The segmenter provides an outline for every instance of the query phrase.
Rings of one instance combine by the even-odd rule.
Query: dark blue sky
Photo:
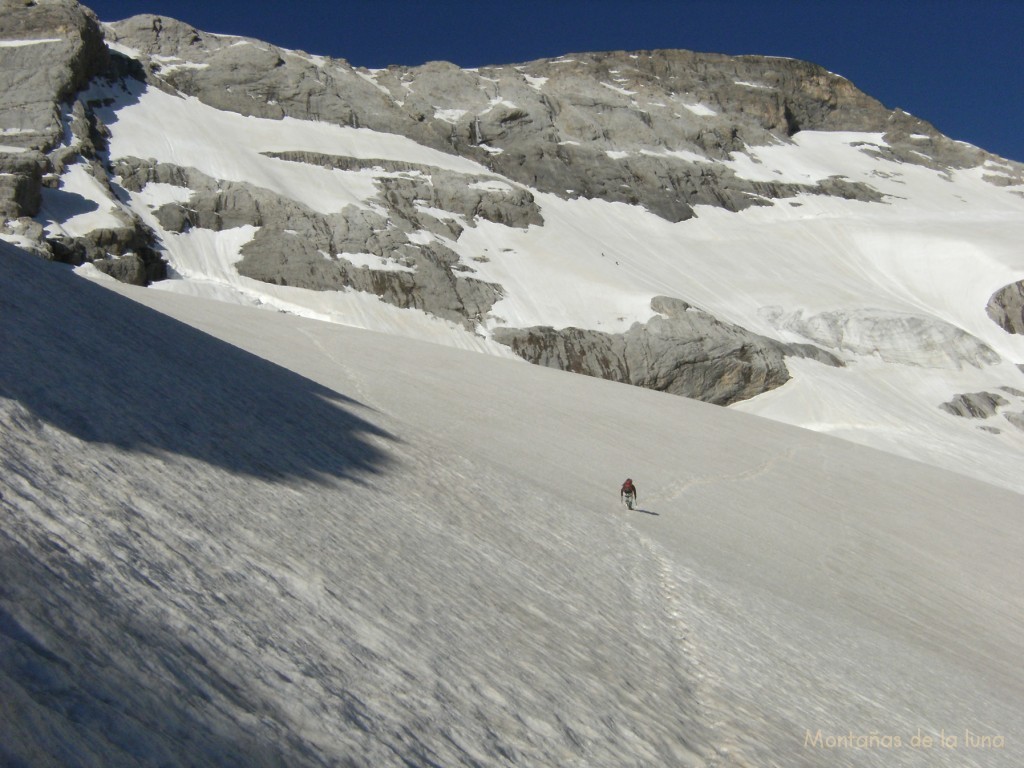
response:
[[[356,66],[414,65],[442,59],[464,66],[513,63],[583,51],[677,48],[720,53],[777,55],[809,60],[843,76],[889,107],[899,107],[934,124],[940,131],[1011,159],[1024,160],[1024,0],[668,0],[350,0],[259,3],[216,0],[86,0],[103,22],[149,12],[180,19],[204,31],[251,36],[285,47],[346,59]]]

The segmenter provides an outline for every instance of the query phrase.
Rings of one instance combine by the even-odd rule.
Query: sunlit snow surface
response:
[[[986,316],[985,305],[994,291],[1024,277],[1024,201],[1018,188],[995,186],[982,178],[1000,174],[998,165],[942,172],[882,158],[886,145],[881,134],[804,131],[790,144],[748,148],[726,162],[737,175],[750,180],[813,184],[832,176],[867,184],[885,196],[882,204],[804,195],[736,213],[700,206],[695,219],[673,225],[638,207],[535,193],[545,224],[520,230],[480,220],[456,241],[444,240],[481,279],[502,285],[502,297],[474,334],[414,310],[400,310],[357,292],[313,292],[240,278],[233,265],[255,229],[165,233],[151,213],[161,202],[188,194],[153,183],[131,197],[131,209],[160,234],[176,279],[158,285],[158,289],[214,297],[504,356],[511,353],[486,337],[497,326],[574,326],[615,333],[651,319],[650,299],[658,294],[681,298],[725,320],[787,342],[809,340],[772,322],[772,317],[862,311],[925,316],[976,337],[1001,356],[998,365],[930,367],[923,365],[878,366],[877,355],[845,352],[845,369],[791,360],[792,382],[736,408],[830,433],[1020,490],[1024,433],[1000,415],[985,422],[958,419],[938,407],[963,392],[1024,390],[1024,339],[1005,333]],[[210,176],[268,187],[326,214],[349,204],[374,206],[372,173],[331,170],[268,158],[264,152],[298,150],[402,161],[491,177],[487,185],[513,184],[471,161],[419,146],[406,138],[359,129],[289,119],[274,121],[219,112],[193,99],[149,90],[120,95],[106,114],[112,158],[136,156],[196,168]],[[1024,413],[1024,399],[1010,395],[1007,410]],[[918,340],[907,338],[904,358],[914,358]],[[436,237],[425,232],[411,234],[413,241]]]
[[[188,201],[189,190],[154,182],[119,203],[77,163],[44,193],[39,221],[51,235],[79,236],[136,214],[158,234],[174,278],[147,290],[119,286],[85,266],[87,279],[0,246],[0,764],[23,765],[954,766],[1016,768],[1024,763],[1024,529],[1021,512],[1024,435],[1003,418],[960,420],[937,407],[960,392],[997,391],[1024,413],[1024,340],[1004,333],[984,313],[991,292],[1024,277],[1024,202],[1018,189],[985,182],[1000,166],[942,172],[885,159],[881,134],[799,132],[792,142],[731,154],[728,169],[750,181],[813,184],[835,176],[879,190],[883,204],[804,195],[736,213],[700,206],[694,219],[673,225],[637,207],[534,193],[545,224],[518,230],[483,221],[444,243],[504,294],[476,333],[357,292],[317,293],[245,279],[234,268],[255,227],[167,233],[153,214],[162,203]],[[654,295],[674,296],[761,334],[791,342],[808,341],[779,320],[830,313],[928,316],[972,335],[1000,355],[999,364],[935,364],[913,337],[889,339],[913,365],[847,349],[845,369],[788,359],[793,381],[731,410],[526,365],[486,337],[494,327],[546,325],[620,332],[649,319]],[[273,121],[219,112],[193,99],[142,89],[106,91],[111,160],[138,156],[274,190],[323,213],[376,204],[373,172],[332,170],[267,157],[293,150],[401,161],[485,177],[485,189],[517,185],[477,164],[389,134],[289,119]],[[641,509],[630,515],[617,504],[617,487],[628,473],[639,484]],[[608,150],[699,163],[693,151],[652,147]],[[711,119],[711,107],[682,99],[674,107]],[[846,438],[843,442],[752,414]],[[396,266],[353,254],[366,267]]]
[[[48,234],[55,235],[81,236],[96,229],[124,227],[126,222],[114,214],[115,205],[109,194],[97,180],[89,174],[81,163],[70,166],[62,176],[59,189],[43,189],[41,210],[38,217],[46,223]]]
[[[0,490],[4,524],[0,533],[0,761],[28,765],[221,765],[938,766],[1016,768],[1024,759],[1024,538],[1018,494],[842,441],[689,400],[403,338],[166,292],[94,283],[0,243]],[[616,489],[628,473],[639,485],[640,511],[619,506]]]

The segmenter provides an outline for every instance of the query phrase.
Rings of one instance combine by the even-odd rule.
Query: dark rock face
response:
[[[997,434],[1002,431],[997,427],[991,426],[988,420],[1000,416],[1009,424],[1019,430],[1024,430],[1024,413],[1021,409],[1024,404],[1024,391],[1008,386],[998,387],[1004,394],[985,391],[979,392],[959,394],[947,402],[940,404],[941,409],[953,415],[974,420],[986,420],[986,424],[978,428]]]
[[[43,171],[46,166],[45,156],[35,150],[15,153],[0,153],[0,217],[7,220],[35,216],[40,210]]]
[[[125,227],[93,231],[82,237],[47,236],[31,218],[39,213],[43,188],[58,186],[60,175],[72,164],[81,163],[102,185],[108,185],[108,175],[99,158],[106,143],[106,130],[78,95],[96,77],[116,75],[118,68],[107,48],[99,22],[91,11],[71,0],[28,1],[24,0],[0,0],[0,39],[18,41],[17,45],[0,47],[0,131],[5,149],[0,152],[0,219],[13,222],[22,235],[31,231],[39,241],[39,250],[45,257],[77,265],[88,261],[109,274],[127,282],[146,284],[166,276],[166,267],[147,229],[125,213]]]
[[[525,329],[501,328],[495,330],[494,338],[510,347],[530,362],[564,370],[635,385],[724,405],[746,399],[781,385],[790,378],[783,357],[812,355],[831,365],[841,365],[839,360],[819,350],[793,348],[726,323],[678,299],[655,297],[651,308],[660,314],[645,324],[636,324],[623,334],[609,334],[575,328],[534,327]]]
[[[23,44],[0,47],[0,129],[5,130],[4,143],[45,152],[53,148],[63,136],[63,126],[54,105],[69,100],[95,76],[108,68],[109,56],[99,24],[92,12],[75,2],[26,2],[22,0],[0,0],[0,39],[19,41]]]
[[[1024,334],[1024,281],[1020,281],[1004,287],[998,291],[990,298],[986,308],[987,313],[994,322],[1009,333],[1014,334]]]
[[[986,392],[959,394],[950,401],[940,404],[941,409],[953,415],[966,418],[985,419],[995,415],[998,408],[1009,404],[1008,400],[997,394]]]
[[[143,286],[167,278],[167,266],[159,252],[152,247],[152,235],[140,222],[135,225],[114,229],[104,228],[92,230],[85,235],[74,238],[63,236],[52,236],[48,242],[55,260],[74,265],[79,265],[88,262],[104,273],[126,283]]]
[[[0,174],[10,174],[0,177],[0,215],[7,219],[34,216],[38,211],[43,176],[53,170],[45,155],[61,142],[65,130],[58,104],[70,99],[108,65],[108,53],[97,20],[91,12],[74,2],[37,3],[20,0],[0,0],[0,39],[16,41],[20,44],[0,47],[0,130],[3,145],[20,151],[0,151]]]

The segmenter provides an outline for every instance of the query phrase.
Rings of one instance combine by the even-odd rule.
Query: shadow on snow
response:
[[[381,470],[388,461],[385,452],[367,438],[396,438],[350,411],[357,402],[290,371],[78,277],[65,267],[49,264],[0,241],[0,396],[18,401],[36,417],[84,441],[108,444],[131,451],[179,453],[234,472],[268,479],[346,477]]]

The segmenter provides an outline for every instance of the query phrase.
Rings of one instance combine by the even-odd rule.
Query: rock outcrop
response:
[[[1009,405],[1009,400],[997,394],[988,392],[978,392],[976,393],[967,393],[958,395],[951,400],[940,405],[941,409],[951,414],[965,418],[986,419],[996,414],[998,408]]]
[[[90,10],[71,0],[0,0],[0,38],[8,43],[0,48],[0,219],[10,232],[37,240],[36,250],[46,257],[76,265],[89,261],[105,272],[125,282],[144,284],[165,277],[166,267],[150,232],[134,217],[122,209],[124,227],[103,227],[79,237],[47,232],[32,219],[40,213],[45,189],[59,189],[62,175],[70,165],[80,164],[105,187],[109,184],[107,170],[99,159],[106,145],[105,129],[79,95],[95,77],[118,77],[126,68],[109,53],[99,22]],[[115,203],[115,193],[109,190],[110,200]]]
[[[531,192],[525,188],[509,184],[489,176],[463,174],[427,165],[376,159],[363,159],[306,152],[266,152],[266,156],[333,169],[353,171],[369,170],[378,172],[376,182],[381,189],[381,201],[413,223],[432,218],[416,208],[437,208],[458,215],[470,227],[478,219],[513,227],[524,227],[543,224],[543,218]]]
[[[352,67],[345,61],[279,49],[260,41],[206,34],[180,22],[140,15],[108,26],[110,38],[141,52],[150,83],[191,95],[216,108],[268,118],[292,117],[367,128],[405,136],[433,148],[471,158],[519,184],[567,198],[586,197],[639,205],[674,222],[692,217],[694,206],[704,204],[738,210],[805,193],[878,201],[882,197],[872,188],[837,178],[813,184],[755,182],[739,177],[719,162],[748,147],[784,143],[803,130],[851,130],[884,133],[888,148],[866,147],[864,152],[885,152],[901,162],[946,168],[975,166],[992,156],[945,138],[929,124],[900,111],[891,111],[843,78],[805,61],[752,56],[733,57],[676,50],[576,54],[520,64],[464,70],[445,62],[373,71]]]
[[[0,145],[0,217],[11,220],[38,214],[43,177],[54,171],[46,155],[62,143],[66,122],[59,105],[70,100],[109,64],[108,52],[98,23],[92,12],[74,2],[27,2],[23,0],[0,0],[0,39],[9,43],[0,47]]]
[[[1024,334],[1024,281],[1019,281],[1006,286],[995,293],[989,300],[986,309],[988,316],[997,324],[1007,332],[1013,334]]]
[[[991,425],[990,420],[998,416],[1017,429],[1024,431],[1024,410],[1020,410],[1024,405],[1024,391],[1011,386],[1000,386],[1002,394],[986,391],[958,394],[949,401],[939,404],[940,409],[952,415],[973,420],[982,420],[986,422],[980,429],[997,434],[1001,432],[1000,428]],[[1018,410],[1009,410],[1014,407]]]
[[[724,405],[750,398],[781,385],[790,378],[784,360],[786,356],[813,357],[829,365],[842,365],[836,357],[810,346],[788,346],[716,319],[711,315],[678,299],[657,296],[650,306],[659,314],[645,324],[636,323],[623,334],[610,334],[576,328],[533,327],[524,329],[500,328],[493,330],[494,338],[510,347],[530,362],[564,370],[635,385]]]
[[[248,225],[259,228],[253,239],[242,248],[243,259],[235,266],[241,275],[265,282],[320,291],[351,288],[372,294],[397,307],[418,309],[473,329],[501,296],[500,287],[474,278],[472,266],[460,262],[460,257],[443,240],[457,240],[465,226],[472,226],[477,217],[512,227],[543,221],[529,191],[427,166],[416,167],[407,175],[378,177],[377,210],[352,205],[327,216],[274,192],[243,183],[219,181],[192,169],[134,159],[118,161],[117,172],[125,189],[138,192],[151,182],[169,184],[191,190],[188,201],[164,204],[153,213],[166,230],[179,233],[197,227],[217,231]],[[358,160],[334,158],[339,165],[359,166]],[[422,209],[451,212],[451,218],[441,218]],[[409,239],[415,233],[429,233],[429,238]]]
[[[5,145],[45,152],[55,147],[63,137],[64,127],[61,116],[54,105],[71,100],[95,76],[105,71],[109,64],[109,54],[96,17],[91,11],[75,2],[16,0],[0,0],[0,38],[9,42],[0,48],[0,127]]]

